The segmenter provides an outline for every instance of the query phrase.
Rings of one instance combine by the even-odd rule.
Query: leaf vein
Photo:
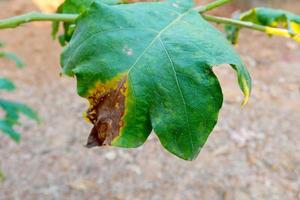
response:
[[[177,75],[174,64],[167,49],[166,48],[162,40],[159,37],[159,40],[169,60],[173,71],[174,72],[174,76],[176,83],[178,89],[183,103],[184,104],[183,108],[184,107],[185,116],[188,130],[190,142],[191,144],[192,150],[194,153],[194,146],[192,138],[190,125],[189,118],[187,111],[187,106],[186,101],[183,94],[179,81]]]
[[[152,46],[156,41],[156,40],[161,38],[159,37],[167,30],[172,26],[179,21],[187,14],[192,10],[190,9],[188,10],[177,17],[170,23],[164,28],[160,31],[158,33],[152,40],[149,44],[140,55],[131,67],[129,68],[128,73],[129,74],[130,72],[136,65],[140,60]]]

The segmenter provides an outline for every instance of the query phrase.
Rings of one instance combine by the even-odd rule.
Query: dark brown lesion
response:
[[[117,87],[114,89],[109,89],[106,91],[96,90],[88,99],[91,105],[87,112],[87,118],[91,121],[94,126],[91,131],[87,142],[86,147],[91,148],[97,146],[110,145],[113,139],[119,136],[119,132],[123,124],[122,118],[124,114],[125,106],[125,100],[126,82],[126,77],[124,77],[117,82]]]

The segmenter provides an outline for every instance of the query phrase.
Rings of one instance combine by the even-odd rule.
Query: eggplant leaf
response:
[[[137,147],[143,144],[153,128],[162,145],[170,152],[183,159],[192,160],[197,156],[217,122],[218,114],[222,105],[223,95],[217,78],[213,72],[212,66],[228,63],[236,70],[240,86],[245,95],[245,103],[248,99],[251,89],[251,81],[248,71],[238,55],[223,35],[200,16],[193,8],[194,4],[192,0],[170,1],[160,2],[125,4],[110,6],[96,0],[87,11],[78,18],[75,31],[69,44],[64,50],[61,59],[63,73],[77,78],[79,95],[88,99],[90,103],[86,116],[89,121],[94,124],[87,143],[88,147],[107,145],[130,148]]]

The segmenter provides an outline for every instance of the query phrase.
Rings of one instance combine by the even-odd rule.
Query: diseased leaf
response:
[[[80,14],[86,11],[94,0],[66,0],[62,5],[58,7],[57,12],[57,13],[76,14]],[[59,35],[59,40],[62,45],[65,45],[67,41],[68,42],[69,42],[73,33],[74,29],[74,24],[72,23],[63,23],[64,29],[64,34],[60,36]],[[59,22],[53,22],[52,27],[52,34],[53,38],[55,38],[59,30]],[[102,0],[103,3],[111,5],[122,3],[122,0]]]
[[[287,11],[276,9],[266,8],[260,7],[262,8],[255,8],[248,11],[239,15],[234,17],[235,18],[240,20],[254,23],[260,25],[267,26],[265,32],[270,35],[277,35],[291,38],[299,42],[300,42],[300,16],[296,15],[293,13]],[[227,37],[233,44],[237,44],[238,36],[240,28],[232,25],[225,25],[225,29],[227,33]],[[273,28],[279,28],[280,27],[287,29],[283,31],[279,31]]]
[[[130,148],[139,146],[143,144],[153,128],[165,149],[181,158],[191,160],[196,157],[216,124],[219,111],[222,105],[223,95],[217,78],[212,70],[213,66],[228,63],[236,70],[240,86],[245,95],[245,103],[248,99],[251,89],[251,81],[248,71],[239,57],[223,35],[200,16],[193,8],[193,1],[189,0],[126,4],[110,6],[96,0],[87,11],[78,18],[75,31],[70,42],[62,54],[61,61],[64,73],[70,76],[76,75],[78,83],[78,93],[89,100],[90,106],[86,116],[94,125],[87,143],[87,147],[107,145]]]
[[[15,62],[16,66],[20,68],[24,67],[25,65],[21,59],[15,54],[10,52],[0,52],[0,58],[6,58],[11,60]]]
[[[0,76],[0,90],[13,91],[15,88],[15,86],[12,81],[6,78],[2,77],[2,79]]]

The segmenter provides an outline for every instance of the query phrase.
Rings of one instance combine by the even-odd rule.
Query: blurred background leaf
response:
[[[38,122],[39,118],[36,112],[29,107],[24,104],[8,100],[1,98],[2,94],[0,94],[0,108],[5,112],[4,116],[0,121],[0,131],[7,135],[15,141],[18,142],[20,141],[20,133],[19,133],[14,129],[15,125],[16,125],[20,124],[19,120],[20,118],[20,114],[22,114],[31,119]],[[0,51],[0,58],[5,58],[14,61],[17,67],[20,68],[24,66],[25,66],[23,62],[16,54],[8,52]],[[15,90],[15,86],[13,82],[9,79],[5,77],[0,77],[0,92],[3,91],[11,92],[11,91]],[[0,43],[0,47],[2,47],[5,45],[2,43]]]
[[[25,65],[21,59],[15,54],[10,52],[0,52],[0,58],[6,58],[10,60],[15,62],[16,66],[20,68],[24,67]]]
[[[14,83],[10,80],[4,77],[0,77],[0,90],[12,91],[16,88],[15,87]]]

